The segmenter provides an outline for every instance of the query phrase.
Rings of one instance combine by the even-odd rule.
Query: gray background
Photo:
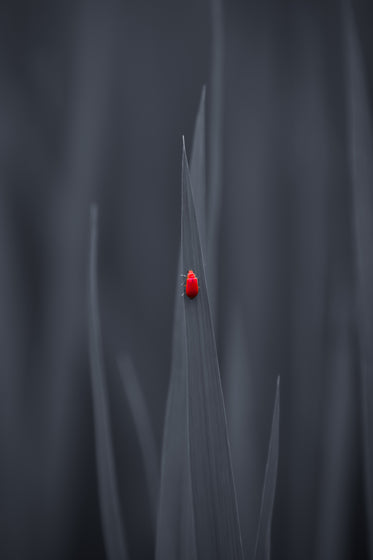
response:
[[[105,558],[98,503],[87,337],[87,264],[90,202],[97,201],[100,210],[99,279],[104,341],[121,493],[132,559],[151,559],[154,545],[140,453],[131,416],[120,390],[115,361],[120,353],[129,352],[138,372],[160,449],[169,374],[172,319],[180,228],[181,134],[185,134],[188,151],[202,85],[206,83],[210,102],[211,33],[210,6],[207,1],[19,1],[0,2],[0,559]],[[281,422],[279,476],[273,524],[273,560],[368,558],[362,458],[360,365],[357,346],[355,256],[352,222],[352,190],[348,159],[349,148],[346,73],[346,35],[340,1],[265,1],[260,3],[231,0],[224,3],[225,54],[223,133],[223,199],[219,235],[217,333],[245,549],[248,555],[254,546],[277,374],[281,376]],[[369,100],[373,89],[372,10],[369,1],[353,2],[353,14],[361,44]]]

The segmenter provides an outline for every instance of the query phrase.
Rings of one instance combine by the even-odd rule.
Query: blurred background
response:
[[[153,559],[154,540],[141,455],[131,414],[120,390],[116,359],[124,352],[131,356],[148,406],[160,454],[170,368],[172,321],[180,231],[181,134],[185,134],[188,152],[203,83],[207,85],[208,131],[213,129],[211,109],[215,93],[212,88],[213,34],[210,2],[169,0],[1,1],[0,6],[0,549],[0,559],[105,559],[98,498],[88,347],[87,278],[90,203],[97,201],[100,215],[99,264],[100,307],[119,482],[131,559]],[[356,34],[369,116],[373,89],[373,9],[370,1],[355,0],[349,8],[337,0],[267,0],[260,2],[225,0],[223,7],[224,48],[222,102],[221,171],[222,199],[217,242],[215,315],[216,330],[245,552],[248,559],[254,548],[277,376],[281,376],[280,458],[272,537],[272,560],[367,559],[370,535],[364,464],[361,365],[358,335],[356,260],[350,156],[348,33]]]

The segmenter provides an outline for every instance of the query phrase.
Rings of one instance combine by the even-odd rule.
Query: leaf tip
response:
[[[96,224],[98,217],[98,207],[97,203],[93,202],[92,201],[90,208],[90,215],[91,223],[92,225]]]
[[[201,99],[200,104],[203,105],[205,104],[206,92],[206,84],[203,84],[201,94]]]

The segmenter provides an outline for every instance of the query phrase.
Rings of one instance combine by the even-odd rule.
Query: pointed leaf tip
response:
[[[92,203],[90,209],[91,226],[93,225],[97,222],[98,218],[98,207],[96,203]]]
[[[91,219],[89,262],[89,306],[89,342],[94,423],[98,485],[101,519],[106,551],[109,560],[126,560],[128,557],[121,510],[118,494],[113,446],[112,439],[109,404],[105,377],[102,345],[98,295],[97,268],[98,209],[96,205],[92,205],[90,213]]]
[[[198,557],[207,560],[242,560],[243,556],[241,538],[227,429],[224,403],[212,321],[209,304],[204,264],[186,154],[183,151],[182,182],[182,238],[181,249],[183,268],[193,269],[199,278],[200,292],[197,298],[191,302],[184,299],[186,334],[187,366],[187,407],[189,440],[189,449],[197,549]]]
[[[270,560],[271,542],[271,530],[277,478],[279,447],[279,425],[280,403],[280,376],[277,376],[276,392],[272,422],[270,440],[263,488],[256,543],[254,556],[254,560]]]
[[[123,390],[130,409],[137,434],[142,455],[148,490],[153,524],[156,525],[156,514],[158,497],[159,477],[159,461],[156,442],[149,412],[145,397],[132,361],[128,355],[123,355],[117,359],[118,367],[122,383]]]

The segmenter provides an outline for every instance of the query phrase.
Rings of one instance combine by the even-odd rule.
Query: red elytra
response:
[[[199,290],[198,279],[193,271],[194,270],[189,270],[187,274],[185,288],[185,292],[187,296],[191,299],[195,298],[198,294]]]

